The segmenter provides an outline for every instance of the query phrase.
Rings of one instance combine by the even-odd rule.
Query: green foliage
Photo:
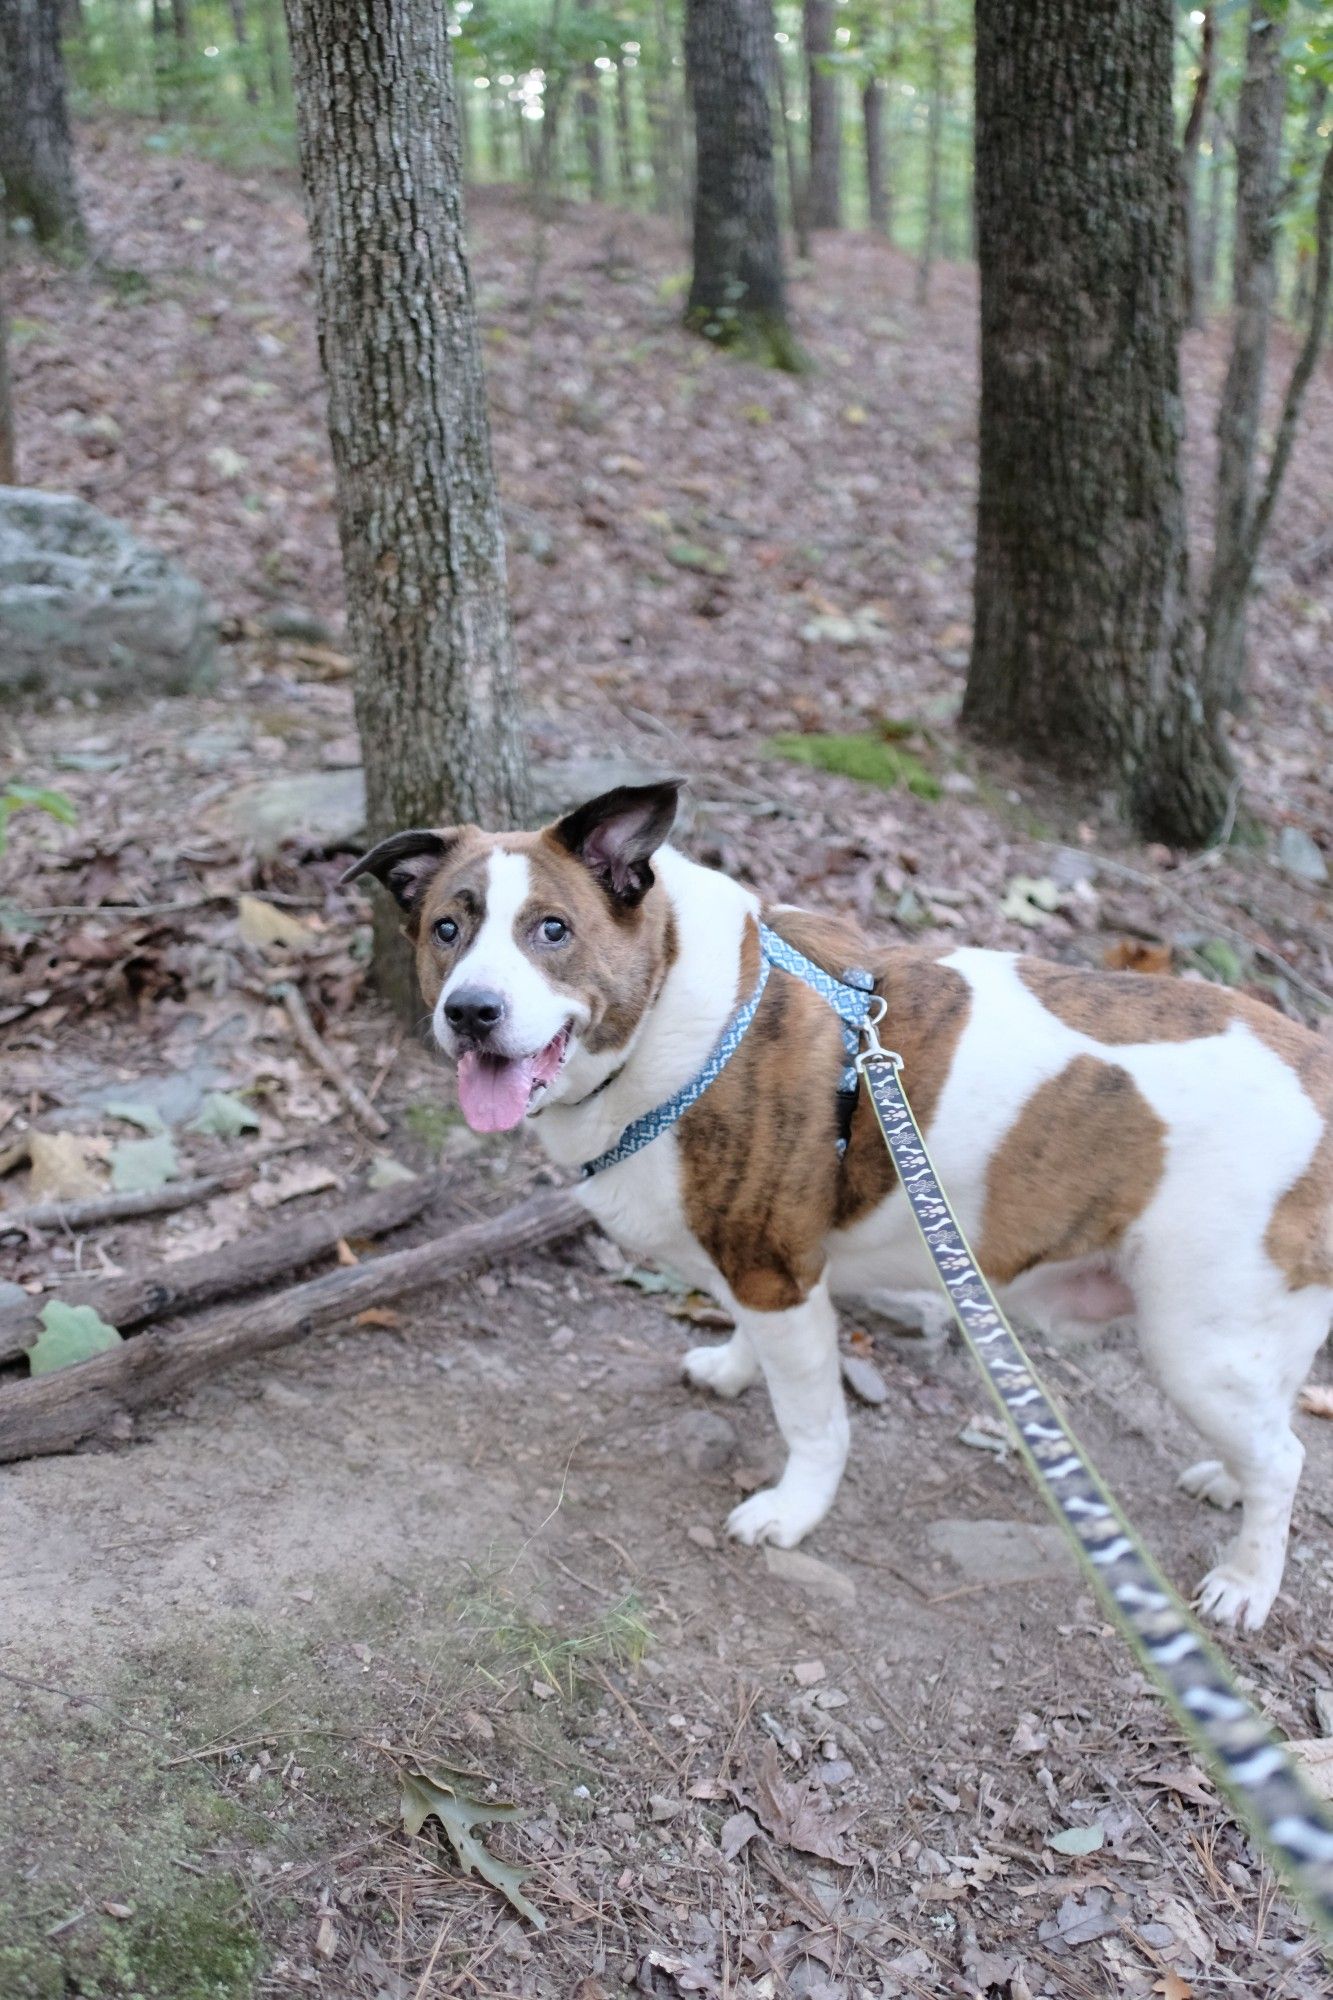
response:
[[[23,785],[7,785],[0,793],[0,856],[6,849],[9,823],[15,814],[25,809],[43,812],[67,825],[73,824],[77,817],[76,808],[67,796],[57,791]]]
[[[124,1193],[148,1192],[159,1188],[176,1175],[178,1164],[173,1142],[168,1132],[162,1131],[142,1140],[127,1140],[113,1148],[110,1158],[113,1191]]]
[[[473,1828],[526,1817],[524,1809],[505,1802],[483,1803],[467,1790],[466,1775],[446,1765],[433,1763],[428,1771],[415,1766],[403,1770],[401,1807],[404,1829],[410,1837],[421,1833],[427,1821],[433,1818],[441,1828],[465,1877],[474,1872],[500,1890],[510,1904],[539,1930],[546,1930],[546,1920],[522,1892],[523,1871],[500,1861],[477,1836]]]
[[[41,1315],[43,1330],[36,1343],[27,1350],[31,1375],[38,1376],[74,1364],[121,1344],[122,1338],[118,1330],[104,1321],[92,1306],[72,1306],[54,1299],[44,1307]]]
[[[779,756],[822,770],[888,789],[903,785],[920,797],[934,799],[940,796],[939,781],[911,752],[877,734],[790,734],[775,736],[770,747]]]

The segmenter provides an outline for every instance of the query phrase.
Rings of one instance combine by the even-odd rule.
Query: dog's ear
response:
[[[395,834],[382,841],[344,872],[338,880],[341,887],[366,874],[373,874],[391,893],[410,919],[415,912],[426,884],[437,871],[457,836],[454,830],[409,829]]]
[[[684,780],[672,779],[638,787],[620,786],[575,809],[554,825],[551,835],[590,870],[616,902],[628,907],[640,902],[654,880],[649,860],[671,833]]]

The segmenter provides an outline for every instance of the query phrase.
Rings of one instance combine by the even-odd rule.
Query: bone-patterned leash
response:
[[[872,1025],[859,1066],[909,1204],[963,1334],[1002,1408],[1035,1481],[1072,1540],[1103,1601],[1162,1691],[1228,1796],[1328,1939],[1333,1938],[1333,1818],[1312,1793],[1272,1731],[1237,1691],[1229,1670],[1137,1539],[1054,1406],[983,1276],[940,1183],[898,1076],[898,1058],[880,1048]]]

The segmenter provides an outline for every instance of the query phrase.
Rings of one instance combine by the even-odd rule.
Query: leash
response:
[[[983,1275],[939,1179],[900,1080],[902,1058],[882,1045],[877,1031],[888,1009],[877,995],[863,1018],[864,1047],[856,1063],[907,1200],[968,1347],[987,1379],[1030,1473],[1070,1539],[1102,1602],[1156,1683],[1214,1778],[1328,1941],[1333,1940],[1333,1815],[1317,1800],[1274,1732],[1238,1691],[1228,1668],[1142,1545],[1057,1410]]]

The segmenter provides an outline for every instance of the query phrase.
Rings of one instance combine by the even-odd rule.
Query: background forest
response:
[[[0,1995],[5,2000],[489,2000],[676,2000],[1067,2000],[1315,2000],[1329,1989],[1318,1946],[1071,1568],[960,1353],[867,1310],[842,1328],[857,1450],[839,1508],[802,1550],[737,1551],[715,1531],[774,1452],[762,1408],[690,1406],[678,1362],[719,1310],[585,1229],[533,1143],[464,1129],[395,950],[397,915],[338,879],[370,837],[459,815],[529,824],[622,780],[687,773],[689,851],[757,886],[936,952],[965,943],[1228,985],[1333,1039],[1333,9],[1326,0],[805,0],[456,0],[0,0],[0,1479]],[[1138,1529],[1177,1582],[1202,1570],[1218,1526],[1172,1490],[1191,1441],[1116,1336],[1037,1357]],[[1225,1643],[1260,1706],[1318,1762],[1333,1735],[1333,1363],[1321,1357],[1286,1587],[1264,1632]],[[426,1784],[463,1847],[409,1833]]]

